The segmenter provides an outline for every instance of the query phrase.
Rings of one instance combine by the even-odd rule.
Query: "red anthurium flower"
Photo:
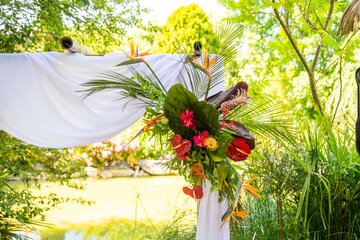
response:
[[[186,153],[184,154],[177,154],[180,159],[185,160],[187,159],[187,154]]]
[[[197,146],[201,147],[205,147],[205,139],[209,137],[209,132],[206,130],[204,130],[204,131],[199,134],[201,135],[195,136],[194,135],[193,139]]]
[[[251,150],[245,139],[241,138],[237,138],[232,140],[230,145],[228,146],[226,150],[227,156],[231,159],[235,161],[241,161],[246,160],[248,156],[251,152]]]
[[[195,199],[201,199],[203,196],[203,189],[201,185],[195,185],[194,188],[184,187],[183,188],[183,192],[187,195]]]
[[[188,128],[195,129],[196,127],[196,122],[194,112],[192,110],[186,109],[185,111],[181,113],[180,118],[180,119],[183,123],[184,126]]]
[[[181,135],[179,134],[177,134],[173,136],[171,140],[172,145],[176,153],[181,159],[186,160],[186,155],[191,149],[192,145],[191,141],[186,139],[182,139]]]

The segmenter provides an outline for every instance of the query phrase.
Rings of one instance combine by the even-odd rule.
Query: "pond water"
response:
[[[153,239],[156,234],[166,223],[172,219],[176,211],[195,211],[196,207],[196,202],[183,194],[182,188],[186,183],[181,176],[160,176],[158,177],[124,178],[117,178],[105,180],[86,180],[85,190],[80,190],[72,189],[54,184],[43,183],[42,194],[54,192],[64,197],[80,197],[95,202],[91,205],[83,205],[76,203],[67,203],[63,204],[57,209],[49,211],[46,216],[46,222],[53,224],[53,228],[49,228],[42,229],[38,234],[30,236],[36,239],[47,240],[108,239]]]
[[[37,236],[36,234],[36,239],[40,240],[73,240],[84,239],[88,240],[107,239],[111,240],[112,239],[136,239],[155,239],[160,229],[164,226],[159,224],[153,225],[147,223],[137,222],[135,226],[134,221],[132,221],[121,219],[111,219],[109,220],[104,220],[103,222],[83,224],[70,225],[66,227],[62,228],[57,227],[52,229],[43,230]]]

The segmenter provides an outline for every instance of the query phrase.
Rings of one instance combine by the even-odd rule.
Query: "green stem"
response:
[[[208,96],[208,94],[210,90],[211,81],[211,77],[209,76],[208,75],[209,79],[206,92],[205,97],[204,101],[205,100],[206,100]]]
[[[152,69],[146,61],[145,63],[146,65],[152,73],[161,87],[165,94],[167,93],[166,89],[165,88],[161,82],[160,80]]]
[[[283,224],[282,207],[283,209],[282,197],[280,196],[278,196],[276,201],[277,207],[277,215],[278,231],[278,240],[283,240]]]

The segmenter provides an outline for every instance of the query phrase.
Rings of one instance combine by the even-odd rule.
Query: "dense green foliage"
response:
[[[74,37],[78,42],[88,47],[92,52],[101,53],[112,51],[119,46],[124,37],[128,27],[140,26],[142,20],[138,18],[143,11],[140,7],[137,0],[118,0],[110,2],[103,0],[73,0],[69,1],[39,0],[22,1],[8,0],[0,0],[0,52],[46,51],[60,50],[59,39],[64,36]]]
[[[262,148],[258,153],[254,161],[248,165],[248,173],[256,175],[263,180],[262,191],[267,196],[263,203],[255,203],[255,211],[249,222],[244,221],[239,233],[241,237],[260,236],[272,236],[260,230],[264,228],[270,229],[276,234],[278,239],[356,239],[360,232],[358,222],[360,217],[358,209],[360,205],[360,184],[359,180],[360,174],[360,164],[359,157],[356,152],[353,136],[353,127],[349,126],[350,131],[341,131],[331,128],[325,118],[324,123],[318,126],[312,126],[310,131],[310,126],[304,126],[305,131],[299,137],[300,144],[286,150],[280,145],[272,143],[264,143]],[[261,220],[264,215],[278,223],[277,226],[269,226],[273,224]],[[245,227],[250,231],[244,231]]]
[[[257,152],[252,163],[248,164],[247,173],[259,176],[265,197],[263,201],[255,203],[252,217],[238,225],[238,230],[233,233],[240,238],[250,239],[254,237],[272,239],[357,239],[360,234],[358,222],[359,218],[359,190],[360,159],[355,150],[354,131],[354,120],[356,105],[356,90],[354,76],[358,59],[356,47],[360,40],[356,34],[341,38],[336,35],[340,17],[349,1],[239,1],[225,0],[220,2],[230,9],[232,16],[227,20],[243,25],[244,33],[241,38],[245,45],[238,60],[238,79],[249,80],[253,95],[269,96],[279,102],[283,108],[283,114],[294,119],[296,133],[291,142],[275,143],[269,139],[258,138]]]
[[[258,121],[266,121],[271,118],[294,119],[288,123],[290,135],[275,140],[266,135],[257,137],[257,151],[243,168],[246,177],[258,176],[257,182],[264,198],[258,201],[248,199],[247,204],[251,211],[249,219],[240,222],[232,221],[232,239],[358,239],[360,235],[359,221],[360,197],[360,159],[354,148],[354,121],[356,105],[356,89],[354,74],[357,66],[360,40],[358,33],[344,38],[336,35],[340,17],[349,1],[318,0],[306,1],[218,0],[231,11],[227,20],[243,29],[238,36],[240,44],[240,54],[229,66],[231,77],[226,84],[231,85],[241,80],[249,82],[253,105],[263,106],[259,111],[271,110],[271,114],[258,115]],[[51,1],[4,1],[0,2],[0,34],[0,52],[59,50],[58,39],[64,35],[76,35],[79,42],[89,46],[92,51],[100,53],[114,50],[127,26],[135,26],[141,22],[137,1],[117,1],[115,7],[103,0]],[[47,201],[47,206],[52,206],[63,200],[50,197],[46,200],[25,190],[16,191],[4,181],[10,176],[20,176],[28,183],[46,173],[47,179],[66,179],[84,160],[78,162],[67,159],[67,150],[42,149],[19,142],[2,133],[0,145],[0,217],[0,234],[8,234],[31,222],[32,218],[43,214],[47,207],[38,207]],[[189,52],[194,41],[200,40],[206,48],[218,52],[218,42],[208,17],[196,4],[185,7],[181,7],[170,16],[164,27],[152,27],[161,34],[157,38],[153,32],[143,37],[151,43],[159,47],[152,52],[174,53],[185,48]],[[112,151],[115,145],[109,144],[100,149],[96,145],[74,149],[76,155],[86,154],[94,160],[93,164],[102,166],[118,160],[127,154],[130,161],[150,153],[124,152],[103,156],[103,151]],[[160,233],[160,239],[193,239],[195,226],[175,217],[173,222]],[[36,169],[36,163],[42,163],[43,169]],[[242,121],[248,121],[245,115]]]
[[[172,13],[172,15],[168,17],[166,24],[162,27],[160,35],[158,39],[158,51],[164,53],[178,53],[182,50],[192,53],[192,47],[195,41],[199,41],[208,48],[211,46],[211,49],[206,50],[217,50],[216,39],[213,29],[208,17],[205,13],[199,6],[195,4],[190,5],[181,7]]]
[[[47,149],[41,148],[24,143],[0,131],[0,239],[12,236],[20,239],[20,235],[13,234],[14,232],[23,230],[27,227],[31,228],[34,225],[45,225],[38,220],[44,218],[44,213],[52,207],[54,207],[63,202],[70,200],[59,197],[55,194],[43,195],[34,194],[28,187],[39,187],[37,182],[41,180],[56,181],[74,187],[79,186],[70,182],[70,175],[77,171],[81,171],[79,162],[67,157],[68,150],[62,149]],[[16,187],[8,183],[8,179],[13,179],[22,180],[25,185]]]
[[[225,0],[221,2],[232,11],[229,20],[243,25],[244,31],[240,41],[244,43],[242,52],[238,60],[238,79],[248,80],[254,84],[253,89],[258,88],[258,94],[267,93],[289,106],[288,110],[298,118],[306,119],[315,117],[321,109],[322,113],[339,119],[344,114],[353,110],[355,96],[353,76],[356,69],[357,51],[356,47],[359,43],[360,39],[357,35],[342,38],[336,35],[339,19],[349,1],[284,1],[239,1]],[[345,98],[346,94],[350,98]]]

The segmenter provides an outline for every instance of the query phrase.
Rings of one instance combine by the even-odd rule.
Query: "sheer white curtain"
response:
[[[109,70],[114,71],[130,76],[131,73],[127,67],[114,68],[115,65],[128,59],[121,53],[114,53],[101,56],[86,56],[79,54],[64,54],[53,52],[42,53],[0,54],[0,129],[26,142],[43,147],[69,147],[89,144],[109,139],[127,128],[142,116],[145,110],[136,100],[128,102],[119,99],[119,94],[114,90],[109,90],[96,94],[84,99],[84,93],[79,91],[86,89],[79,84],[100,78],[99,74]],[[198,224],[199,228],[197,240],[226,239],[229,234],[228,225],[220,227],[219,215],[221,219],[223,208],[217,201],[217,192],[209,193],[210,186],[205,184],[205,194],[200,204],[199,220]],[[179,55],[152,55],[144,57],[162,81],[163,85],[168,88],[179,81],[179,74],[182,68],[181,59]],[[149,70],[142,64],[136,64],[137,70],[144,73]],[[213,94],[223,89],[225,85],[221,84],[212,90]]]
[[[18,138],[34,145],[49,147],[67,147],[97,142],[111,138],[131,125],[143,115],[145,109],[136,101],[131,101],[125,106],[126,100],[119,101],[119,94],[114,90],[109,90],[96,94],[84,99],[84,93],[78,91],[86,89],[79,84],[92,80],[98,79],[100,73],[111,70],[130,76],[130,70],[126,67],[120,67],[114,68],[115,65],[127,59],[122,53],[115,53],[102,56],[86,56],[79,54],[62,54],[54,52],[47,53],[17,54],[0,54],[0,128]],[[181,65],[179,55],[153,55],[146,58],[149,63],[154,69],[167,88],[176,82]],[[141,71],[145,72],[147,68],[141,63],[135,66]]]
[[[197,225],[196,240],[230,240],[230,231],[229,222],[222,222],[221,219],[223,215],[229,207],[227,200],[223,200],[220,204],[218,201],[219,193],[217,189],[211,192],[211,183],[206,179],[203,188],[204,195],[200,202],[199,209]]]

